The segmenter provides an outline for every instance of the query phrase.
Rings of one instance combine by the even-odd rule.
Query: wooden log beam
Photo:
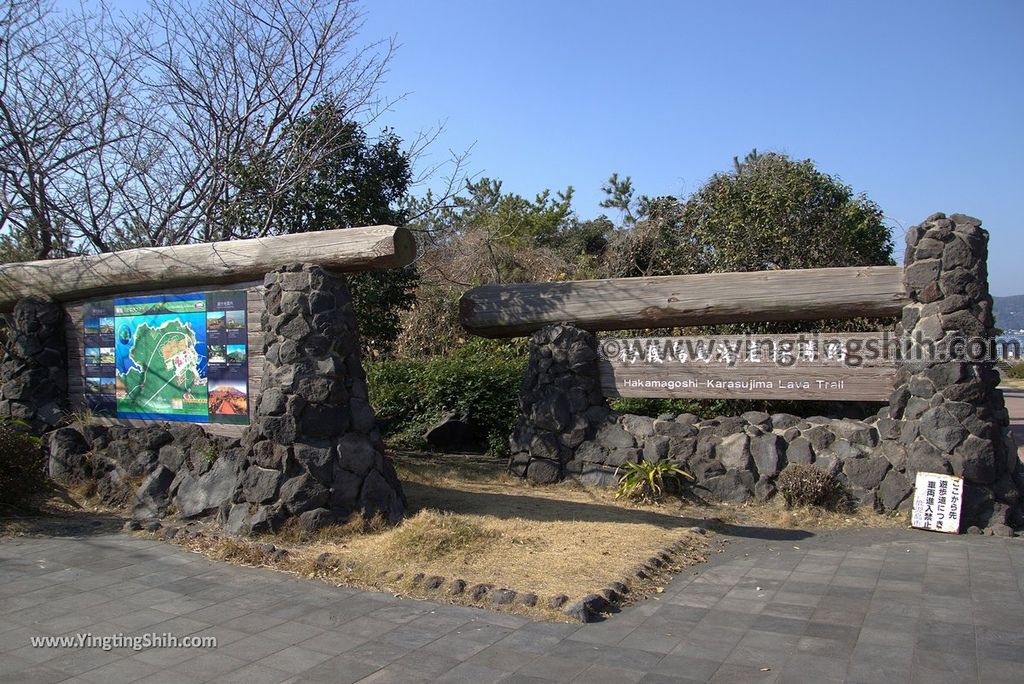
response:
[[[486,337],[510,337],[527,335],[549,324],[567,322],[587,330],[622,330],[748,322],[835,319],[896,316],[908,300],[904,287],[902,266],[882,266],[767,271],[481,286],[466,292],[460,300],[460,320],[467,332]]]
[[[405,228],[383,225],[241,240],[138,249],[58,260],[48,260],[0,265],[0,311],[10,311],[18,299],[29,295],[50,296],[63,302],[95,296],[144,290],[261,280],[265,273],[284,265],[298,262],[313,263],[332,271],[351,272],[397,268],[410,264],[416,256],[415,239]]]

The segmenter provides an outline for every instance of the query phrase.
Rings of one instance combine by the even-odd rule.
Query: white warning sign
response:
[[[961,477],[935,473],[918,472],[916,478],[916,483],[911,525],[916,528],[958,534],[963,496],[963,481]]]

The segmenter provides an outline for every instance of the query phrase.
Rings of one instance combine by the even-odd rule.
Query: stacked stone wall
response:
[[[358,331],[350,293],[346,282],[316,266],[297,266],[270,274],[265,278],[265,311],[263,315],[265,366],[262,389],[244,445],[246,454],[241,482],[227,520],[228,530],[245,531],[277,527],[287,518],[296,517],[310,530],[332,522],[342,522],[355,512],[368,516],[380,515],[392,523],[403,517],[405,498],[390,461],[384,457],[384,446],[368,399],[364,372],[361,365]]]
[[[566,324],[547,327],[530,337],[528,365],[521,394],[521,418],[511,438],[510,471],[541,483],[570,478],[591,485],[615,485],[620,467],[628,462],[673,460],[697,478],[698,490],[725,501],[767,500],[776,493],[775,478],[790,463],[811,464],[835,475],[857,502],[880,511],[907,510],[911,505],[916,474],[922,471],[960,475],[966,480],[963,525],[1003,535],[1024,524],[1021,507],[1024,476],[1008,426],[1008,417],[991,357],[972,361],[954,346],[958,341],[977,345],[995,336],[987,282],[987,235],[978,220],[967,216],[935,214],[908,232],[905,277],[909,299],[896,330],[902,342],[891,403],[864,420],[826,416],[801,417],[789,414],[752,412],[703,420],[691,414],[650,417],[613,413],[600,390],[596,335]]]
[[[56,301],[39,298],[27,298],[18,302],[11,314],[6,317],[5,329],[0,331],[0,337],[6,337],[0,355],[0,417],[27,423],[38,434],[58,425],[67,415],[67,358],[63,324],[63,310]]]

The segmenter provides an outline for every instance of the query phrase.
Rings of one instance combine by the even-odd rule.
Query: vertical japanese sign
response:
[[[244,290],[218,292],[132,297],[88,304],[84,312],[84,360],[86,401],[89,408],[98,413],[125,418],[244,424],[248,422],[248,379],[246,297]]]
[[[915,495],[911,522],[913,527],[941,532],[958,534],[963,495],[963,481],[962,477],[934,473],[918,472],[916,478]]]

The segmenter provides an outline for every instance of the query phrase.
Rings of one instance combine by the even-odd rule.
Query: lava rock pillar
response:
[[[404,514],[405,498],[392,464],[384,455],[383,444],[368,397],[352,300],[346,281],[319,267],[307,265],[296,265],[276,270],[265,277],[265,311],[262,318],[265,360],[261,395],[256,403],[250,429],[243,441],[247,454],[233,504],[225,513],[227,530],[238,533],[276,529],[291,517],[308,530],[345,520],[354,512],[369,517],[377,515],[396,523]]]
[[[1008,429],[1009,421],[991,351],[995,333],[987,269],[988,234],[977,219],[957,213],[947,217],[939,212],[908,231],[905,264],[905,284],[911,303],[905,306],[897,332],[901,340],[901,356],[895,391],[890,402],[890,418],[902,421],[899,441],[906,447],[908,476],[923,471],[960,475],[966,480],[961,523],[1005,534],[1007,525],[1022,524],[1020,505],[1021,466]]]
[[[65,343],[63,310],[59,303],[49,299],[29,297],[19,301],[7,319],[6,341],[0,359],[0,418],[25,421],[38,435],[53,428],[65,418],[68,408],[67,352]]]

